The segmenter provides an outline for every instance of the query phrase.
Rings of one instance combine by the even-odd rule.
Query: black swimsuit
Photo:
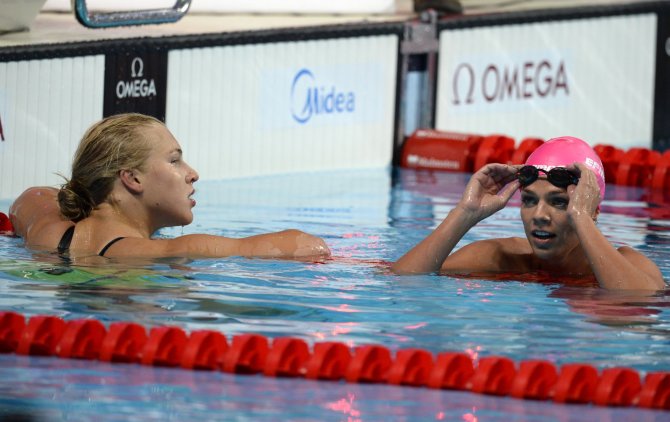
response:
[[[58,245],[57,250],[60,255],[66,254],[69,250],[70,245],[74,234],[75,226],[71,226],[66,230],[61,239]],[[124,237],[118,237],[107,243],[103,249],[97,254],[102,257],[110,247],[115,243],[120,240],[124,239]]]

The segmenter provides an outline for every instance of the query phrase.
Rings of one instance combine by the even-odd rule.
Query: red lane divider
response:
[[[523,164],[534,150],[545,141],[538,138],[527,138],[520,141],[516,148],[514,139],[503,135],[492,135],[488,136],[442,131],[430,129],[421,129],[416,131],[406,139],[402,149],[400,165],[407,168],[463,172],[474,172],[489,163]],[[596,144],[593,148],[603,162],[606,181],[612,184],[645,187],[657,190],[670,191],[670,150],[662,154],[657,151],[644,148],[632,148],[626,151],[609,144]]]
[[[97,359],[108,362],[132,362],[158,366],[167,366],[245,374],[262,374],[266,376],[301,377],[317,380],[345,380],[349,382],[383,383],[442,389],[468,390],[475,393],[514,397],[519,399],[552,400],[559,403],[590,403],[601,406],[632,406],[670,410],[670,372],[648,373],[642,383],[638,373],[630,368],[608,368],[599,373],[592,365],[575,363],[563,365],[559,370],[550,361],[538,360],[521,361],[518,365],[508,357],[494,356],[481,358],[477,364],[465,353],[444,352],[434,356],[424,349],[401,349],[394,355],[384,346],[370,345],[357,347],[352,355],[350,348],[339,342],[324,342],[314,344],[312,353],[304,340],[288,337],[276,338],[270,343],[266,337],[254,334],[235,335],[230,346],[224,335],[216,331],[200,330],[188,334],[179,327],[153,327],[147,337],[145,327],[132,323],[112,323],[107,330],[101,322],[91,319],[65,321],[55,316],[33,316],[27,322],[23,315],[12,312],[0,312],[0,352],[85,359]]]
[[[526,138],[520,142],[519,146],[513,153],[510,159],[510,164],[524,164],[532,152],[545,142],[544,140],[539,138]]]
[[[641,148],[632,148],[625,153],[621,158],[618,165],[614,181],[617,185],[638,186],[647,186],[651,184],[655,164],[659,161],[661,156],[659,152]]]
[[[468,384],[473,392],[502,396],[508,395],[511,389],[513,381],[516,375],[516,371],[514,363],[511,359],[504,357],[492,356],[480,359],[478,366],[476,367],[473,375]]]
[[[12,224],[7,215],[1,212],[0,213],[0,235],[14,236],[14,229]]]
[[[182,355],[181,366],[186,369],[194,369],[211,370],[220,369],[222,364],[222,358],[228,349],[228,344],[224,335],[216,331],[204,330],[199,330],[191,333]]]
[[[466,385],[474,373],[474,367],[471,359],[466,353],[461,353],[443,352],[438,355],[435,365],[429,377],[428,383],[428,387],[433,388],[446,389],[463,390],[467,389]]]
[[[409,168],[445,170],[463,172],[472,172],[475,156],[483,137],[478,135],[437,131],[438,130],[422,129],[414,132],[405,142],[400,160],[401,166]]]
[[[107,335],[104,339],[102,344],[99,358],[101,361],[125,363],[139,363],[141,359],[141,353],[147,340],[146,330],[140,325],[133,323],[116,322],[111,324]]]
[[[304,340],[293,338],[275,338],[272,343],[272,347],[267,355],[267,359],[265,364],[264,373],[267,376],[272,376],[295,377],[303,375],[306,373],[305,365],[310,356],[308,345]]]
[[[315,343],[313,353],[306,365],[305,377],[309,379],[330,380],[338,380],[343,379],[352,357],[350,350],[347,346],[341,343],[332,342]]]
[[[655,189],[661,190],[670,191],[670,149],[664,153],[656,164],[652,177],[651,187]]]
[[[492,135],[484,138],[479,146],[476,153],[472,171],[475,172],[485,165],[491,163],[508,163],[510,160],[514,151],[515,140],[511,138],[503,135]]]
[[[140,362],[145,365],[149,365],[175,367],[180,365],[182,357],[187,341],[187,335],[181,328],[164,326],[152,328],[146,343],[142,351]]]
[[[231,348],[226,353],[222,368],[225,372],[245,374],[254,374],[262,372],[264,367],[269,348],[267,339],[261,335],[251,334],[234,335]]]
[[[345,376],[346,381],[354,383],[356,382],[373,383],[384,383],[387,379],[388,372],[392,363],[391,353],[388,349],[382,346],[372,345],[367,345],[356,348],[354,355],[347,369]]]
[[[558,376],[556,368],[551,362],[538,360],[521,361],[518,373],[514,378],[511,386],[510,395],[517,398],[524,398],[538,400],[546,400],[550,398],[552,393],[552,388],[556,383]]]
[[[605,176],[605,180],[611,183],[615,181],[619,163],[624,153],[624,151],[611,145],[601,144],[593,146],[594,150],[601,160],[603,164]]]
[[[61,339],[66,325],[64,321],[60,318],[52,316],[35,316],[31,317],[21,336],[16,352],[25,355],[43,355],[47,356],[54,355],[58,341]]]
[[[10,312],[0,313],[0,353],[11,353],[16,351],[25,327],[25,319],[22,315]]]
[[[88,319],[84,320],[75,320],[68,322],[64,333],[55,350],[55,354],[63,358],[94,359],[98,358],[102,343],[107,333],[106,329],[103,324],[95,320]]]
[[[588,403],[592,401],[598,381],[598,373],[597,369],[589,365],[583,364],[566,364],[561,368],[557,382],[554,388],[554,401],[561,403]]]

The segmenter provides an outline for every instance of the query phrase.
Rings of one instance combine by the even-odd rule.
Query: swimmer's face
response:
[[[526,235],[536,256],[542,259],[560,259],[566,256],[579,245],[579,240],[568,220],[567,208],[569,201],[569,197],[565,188],[556,187],[543,178],[539,179],[521,190],[521,215]]]
[[[161,125],[155,125],[147,129],[146,136],[152,147],[151,153],[144,166],[143,177],[144,188],[143,195],[144,202],[148,209],[153,222],[156,229],[164,227],[177,226],[190,224],[193,219],[192,209],[196,203],[192,196],[195,191],[193,185],[199,178],[198,173],[184,161],[180,145],[168,129]]]

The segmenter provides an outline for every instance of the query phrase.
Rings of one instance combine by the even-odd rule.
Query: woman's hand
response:
[[[278,258],[287,259],[320,259],[330,257],[331,252],[328,247],[322,239],[299,230],[291,229],[283,231],[252,236],[235,241],[237,251],[227,252],[226,255],[235,255],[251,257]]]
[[[296,246],[294,253],[294,258],[328,258],[331,254],[330,250],[323,239],[298,230],[289,230],[295,236]]]
[[[493,164],[488,164],[475,173],[471,178],[466,187],[458,206],[466,212],[473,216],[477,221],[481,221],[504,207],[520,185],[516,177],[516,173],[521,166],[517,165]]]
[[[575,163],[568,169],[577,173],[579,177],[578,185],[572,185],[568,186],[567,191],[569,198],[569,202],[567,212],[572,223],[580,218],[587,217],[593,219],[597,216],[600,199],[600,192],[595,173],[583,163]]]

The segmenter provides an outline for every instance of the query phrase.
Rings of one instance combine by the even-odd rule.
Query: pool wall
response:
[[[101,117],[129,110],[163,118],[184,146],[187,161],[199,170],[203,180],[322,170],[383,167],[393,163],[404,137],[416,125],[486,134],[503,132],[516,138],[577,134],[594,143],[606,143],[623,148],[635,146],[665,150],[669,140],[670,60],[665,47],[670,36],[668,2],[640,2],[630,4],[453,17],[442,21],[365,23],[286,29],[116,39],[0,47],[0,199],[14,198],[27,186],[60,184],[58,173],[67,174],[75,147],[86,128]]]

